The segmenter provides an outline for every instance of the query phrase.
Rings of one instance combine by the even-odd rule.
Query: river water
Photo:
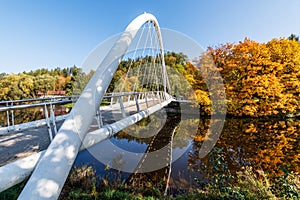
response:
[[[186,192],[195,187],[199,187],[201,183],[209,182],[212,173],[219,173],[213,171],[216,165],[220,165],[219,161],[224,162],[232,174],[242,170],[247,166],[251,166],[254,170],[263,170],[266,174],[280,175],[283,168],[296,172],[300,172],[300,141],[299,137],[300,133],[300,119],[238,118],[226,118],[224,124],[222,131],[213,149],[205,156],[199,153],[206,140],[211,140],[209,127],[217,119],[203,118],[199,118],[192,115],[183,117],[179,113],[168,114],[163,110],[122,131],[110,139],[80,153],[75,162],[75,166],[88,165],[92,165],[95,169],[98,176],[113,180],[120,179],[125,181],[133,177],[132,172],[136,172],[142,160],[146,159],[143,153],[152,148],[150,151],[155,152],[159,149],[168,146],[171,142],[172,150],[171,154],[159,152],[159,159],[155,160],[150,164],[154,172],[144,171],[148,176],[148,181],[157,182],[153,184],[163,183],[163,178],[168,177],[168,193],[175,194]],[[174,133],[172,141],[163,141],[166,134]],[[157,144],[150,144],[155,139],[155,134],[160,134],[162,139],[155,140]],[[161,170],[157,169],[158,164],[167,166]],[[224,165],[221,170],[225,170]]]

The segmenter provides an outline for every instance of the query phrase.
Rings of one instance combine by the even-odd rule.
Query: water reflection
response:
[[[280,166],[288,166],[291,171],[299,172],[299,159],[300,155],[299,134],[300,121],[297,119],[287,121],[280,119],[241,119],[227,118],[225,124],[222,134],[217,143],[216,148],[223,148],[222,152],[225,156],[226,161],[232,171],[239,171],[243,166],[250,165],[257,169],[261,169],[270,174],[275,174],[280,175],[281,171]],[[210,124],[210,119],[202,119],[199,128],[197,135],[194,139],[193,150],[189,155],[189,162],[193,163],[193,167],[196,171],[200,167],[195,160],[199,160],[203,161],[206,159],[201,160],[198,155],[199,149],[204,140],[206,139],[203,133],[207,130],[207,126]]]
[[[289,120],[277,119],[257,119],[249,118],[245,119],[227,118],[220,137],[217,141],[212,153],[208,156],[203,157],[203,152],[199,149],[203,148],[204,142],[217,140],[208,130],[212,123],[219,123],[218,119],[208,119],[204,118],[198,119],[190,119],[182,119],[177,127],[172,146],[173,148],[172,158],[181,155],[178,159],[174,159],[171,168],[171,176],[169,182],[169,193],[179,193],[188,191],[194,187],[199,187],[199,183],[194,179],[196,178],[205,183],[217,172],[212,169],[218,167],[218,173],[222,173],[225,177],[230,172],[233,174],[241,170],[246,166],[251,166],[256,170],[263,170],[268,174],[279,175],[282,173],[281,168],[283,166],[288,167],[290,171],[299,172],[300,142],[299,137],[300,119]],[[136,152],[145,152],[153,138],[152,130],[158,130],[153,127],[161,129],[162,124],[158,118],[153,118],[149,118],[144,120],[137,126],[125,130],[110,140],[115,145],[127,151]],[[92,157],[88,152],[84,152],[84,154],[80,154],[76,161],[76,165],[84,163],[90,163],[91,159],[99,175],[106,176],[118,171],[107,167],[109,165],[119,165],[123,167],[123,162],[119,163],[119,161],[129,162],[123,158],[116,162],[116,156],[113,162],[103,163],[90,158]],[[137,134],[144,129],[148,130],[151,137],[137,137],[131,134]],[[119,173],[125,181],[131,175],[128,173]],[[195,126],[199,128],[196,135],[191,135],[192,130]],[[178,153],[184,148],[185,154]],[[221,164],[226,162],[226,166]]]

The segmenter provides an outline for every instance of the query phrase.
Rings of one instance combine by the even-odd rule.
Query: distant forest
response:
[[[39,93],[43,93],[46,94],[50,91],[64,91],[68,95],[75,93],[74,89],[83,89],[87,82],[93,74],[93,71],[87,74],[83,72],[79,67],[73,66],[74,67],[60,69],[62,68],[48,69],[43,68],[34,71],[24,72],[17,74],[6,74],[4,73],[0,74],[0,89],[1,87],[0,96],[0,100],[11,100],[29,98],[35,98],[39,96]]]

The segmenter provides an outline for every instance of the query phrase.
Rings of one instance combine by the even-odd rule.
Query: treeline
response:
[[[94,72],[92,71],[88,74],[82,71],[82,69],[75,66],[68,68],[57,68],[49,70],[44,68],[32,71],[19,73],[20,74],[6,74],[4,73],[0,74],[0,100],[14,100],[28,98],[34,98],[39,97],[41,93],[46,94],[50,91],[65,91],[67,95],[78,93],[82,90]]]
[[[299,37],[292,34],[289,38],[272,39],[271,41],[264,43],[259,43],[247,38],[243,41],[237,44],[229,43],[214,47],[209,47],[207,51],[192,63],[188,62],[183,54],[170,53],[165,55],[166,66],[167,65],[181,73],[191,85],[201,107],[202,113],[209,115],[213,113],[224,112],[224,110],[220,110],[217,105],[212,109],[211,97],[215,96],[220,97],[220,101],[225,101],[227,108],[227,114],[233,116],[248,116],[252,117],[273,116],[292,116],[299,115],[300,111],[300,48]],[[226,96],[222,97],[222,88],[218,84],[224,85]],[[216,99],[215,104],[221,103]],[[210,91],[208,91],[208,85],[210,85]],[[181,91],[186,87],[182,86]]]
[[[220,92],[220,84],[224,85],[226,94],[220,101],[225,101],[227,108],[227,114],[234,116],[249,116],[254,117],[278,115],[292,116],[300,112],[300,48],[299,37],[292,35],[288,38],[274,39],[265,43],[260,43],[246,38],[244,41],[237,44],[228,43],[215,47],[209,47],[207,51],[192,63],[187,61],[187,56],[181,53],[168,52],[165,56],[165,62],[168,70],[175,71],[180,75],[169,74],[172,90],[172,95],[178,96],[184,93],[189,89],[195,94],[198,101],[201,106],[202,113],[208,115],[220,111],[216,105],[212,110],[211,97]],[[0,100],[31,98],[37,97],[38,91],[46,92],[50,90],[64,90],[68,94],[79,94],[82,90],[92,75],[93,71],[87,74],[79,68],[75,66],[74,67],[63,69],[58,68],[51,70],[43,69],[17,74],[0,74]],[[115,91],[117,83],[121,77],[124,77],[130,67],[137,68],[143,64],[151,61],[151,56],[134,60],[129,59],[121,62],[109,87],[107,92]],[[190,84],[178,84],[180,76],[182,77]],[[132,82],[139,77],[132,76],[128,80]],[[143,91],[145,86],[140,85],[136,90]],[[126,83],[125,86],[128,87],[131,85]],[[208,91],[208,85],[210,85],[210,91]],[[218,104],[218,100],[214,103]]]

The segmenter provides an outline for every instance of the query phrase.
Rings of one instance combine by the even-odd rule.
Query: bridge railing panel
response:
[[[58,117],[55,114],[54,109],[55,105],[63,105],[68,104],[74,102],[68,97],[66,98],[70,100],[64,100],[62,99],[58,100],[58,97],[55,101],[49,102],[50,98],[46,98],[42,100],[43,102],[36,103],[30,104],[24,104],[16,105],[13,103],[35,102],[31,98],[30,101],[26,100],[9,101],[10,103],[9,105],[7,101],[5,106],[0,107],[0,114],[2,114],[2,117],[6,117],[6,124],[4,124],[4,127],[0,127],[0,135],[3,135],[11,133],[41,126],[47,125],[49,133],[50,138],[54,137],[53,136],[51,128],[57,133],[56,121],[65,119],[67,115]],[[27,122],[23,122],[17,123],[21,120],[15,120],[19,117],[15,113],[24,111],[30,112],[29,108],[30,109],[34,109],[37,108],[44,116],[44,118],[37,120]],[[41,101],[39,99],[35,101]],[[4,102],[0,102],[0,104],[2,103]]]

